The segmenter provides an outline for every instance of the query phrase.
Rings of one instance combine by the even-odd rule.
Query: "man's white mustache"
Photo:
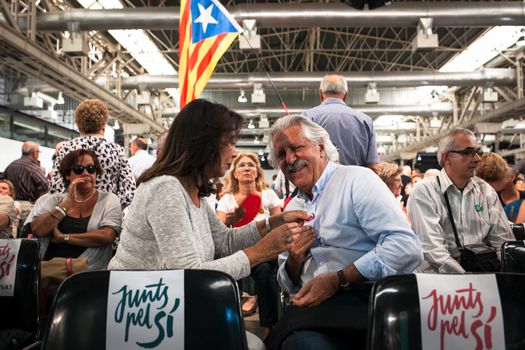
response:
[[[302,168],[303,167],[308,165],[308,161],[304,160],[299,160],[291,164],[287,165],[286,170],[287,172],[291,172],[296,171]]]

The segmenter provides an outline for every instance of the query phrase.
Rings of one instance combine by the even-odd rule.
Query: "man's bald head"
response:
[[[39,145],[36,143],[31,141],[27,141],[23,143],[22,148],[22,155],[28,156],[34,159],[34,160],[38,160],[39,154]]]

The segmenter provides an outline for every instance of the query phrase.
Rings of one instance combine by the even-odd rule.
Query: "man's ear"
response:
[[[345,92],[343,97],[342,100],[345,101],[346,101],[346,99],[348,95],[348,91],[346,92]]]
[[[323,102],[324,100],[324,96],[322,91],[320,90],[319,89],[319,93],[320,101]]]
[[[446,162],[448,159],[449,153],[447,152],[445,152],[442,157],[443,168],[445,166]]]
[[[324,156],[326,159],[326,154],[324,145],[322,142],[318,144],[320,152],[322,157]]]

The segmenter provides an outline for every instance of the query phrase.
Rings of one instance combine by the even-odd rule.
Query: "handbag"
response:
[[[41,287],[45,288],[50,285],[58,285],[68,277],[76,273],[86,271],[88,270],[88,261],[87,257],[71,258],[65,258],[57,257],[49,260],[41,262]]]
[[[496,272],[500,271],[500,262],[497,256],[497,252],[495,248],[484,244],[461,245],[458,236],[448,197],[445,190],[444,195],[446,205],[453,231],[456,245],[460,253],[459,264],[468,272]],[[439,177],[436,177],[439,185],[441,188]]]

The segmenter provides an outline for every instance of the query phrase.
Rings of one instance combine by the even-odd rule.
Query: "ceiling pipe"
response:
[[[516,84],[516,70],[508,68],[491,68],[472,72],[407,71],[391,72],[340,72],[347,80],[351,87],[364,86],[371,82],[375,82],[378,87],[400,87],[441,85],[452,86],[472,86],[490,83],[494,86]],[[216,73],[211,78],[206,86],[206,90],[233,88],[251,88],[255,84],[261,84],[267,87],[271,87],[270,83],[266,74],[262,73],[251,74],[247,73],[233,74],[227,73]],[[122,79],[121,84],[121,89],[156,89],[173,88],[178,86],[178,75],[138,75]],[[273,83],[279,88],[318,88],[325,73],[321,72],[305,73],[287,72],[289,73],[271,73]],[[99,86],[106,86],[105,77],[96,81]]]
[[[434,103],[432,104],[410,105],[376,105],[372,106],[368,105],[356,105],[351,107],[357,110],[373,117],[386,114],[405,115],[425,115],[432,116],[434,112],[443,115],[451,115],[453,112],[453,107],[451,103]],[[237,108],[233,109],[238,113],[247,116],[247,118],[254,117],[258,118],[262,114],[279,115],[281,116],[285,114],[282,108],[261,107],[259,108]],[[162,111],[161,116],[165,118],[174,117],[178,112],[178,110],[174,108],[167,108]],[[293,108],[288,108],[288,111],[292,114],[301,114],[306,108]]]
[[[521,113],[525,108],[525,99],[510,102],[502,105],[498,108],[485,114],[475,117],[468,121],[453,126],[455,127],[464,128],[472,128],[476,123],[493,121],[504,116],[508,116],[514,113]],[[434,135],[428,137],[421,141],[412,143],[408,146],[399,149],[383,156],[383,161],[392,161],[401,157],[401,154],[419,151],[431,146],[437,145],[439,141],[449,133],[450,129],[449,129]]]
[[[479,2],[468,3],[448,2],[406,2],[396,3],[370,11],[360,11],[341,3],[336,3],[240,4],[226,8],[240,24],[245,19],[255,19],[258,28],[324,27],[417,27],[420,18],[427,17],[433,18],[433,27],[458,27],[512,25],[523,25],[523,1],[495,2],[491,3]],[[102,10],[73,9],[68,11],[40,13],[37,18],[36,29],[40,31],[63,31],[68,29],[67,24],[71,22],[79,23],[81,30],[142,29],[177,29],[179,21],[179,7],[139,7],[133,8]],[[25,28],[25,24],[20,21],[20,27]]]

